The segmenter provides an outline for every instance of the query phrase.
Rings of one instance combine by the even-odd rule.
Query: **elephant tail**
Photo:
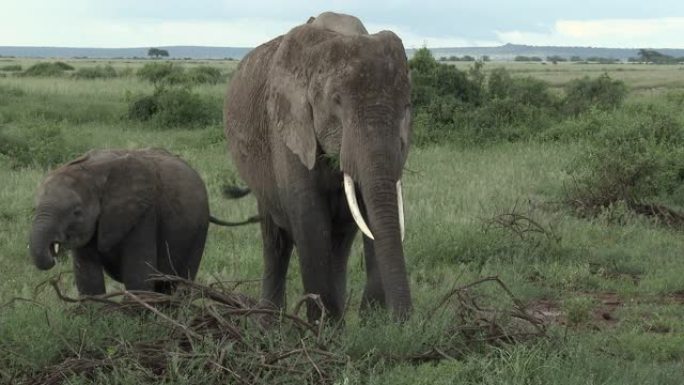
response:
[[[243,221],[237,222],[231,222],[222,220],[210,215],[209,218],[209,222],[221,226],[232,227],[245,225],[253,223],[257,223],[261,221],[261,216],[253,216]]]
[[[252,191],[248,188],[245,188],[233,185],[223,185],[223,196],[228,199],[238,199],[247,195]]]

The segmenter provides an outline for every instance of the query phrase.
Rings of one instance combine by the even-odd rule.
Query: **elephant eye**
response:
[[[332,98],[334,103],[338,105],[342,104],[341,103],[341,97],[339,93],[335,93]]]
[[[73,215],[76,217],[81,217],[83,213],[81,209],[79,208],[78,208],[73,211]]]

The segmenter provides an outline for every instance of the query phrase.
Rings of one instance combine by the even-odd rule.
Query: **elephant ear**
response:
[[[306,64],[304,66],[305,48],[302,43],[298,41],[297,36],[291,36],[295,31],[291,31],[284,39],[275,55],[274,62],[269,74],[269,96],[267,106],[269,116],[276,129],[277,133],[287,146],[309,170],[314,169],[317,152],[317,143],[314,128],[312,108],[307,96],[308,88],[308,78],[305,72]]]
[[[100,204],[101,208],[98,227],[98,250],[103,251],[108,251],[115,245],[122,241],[146,212],[153,207],[156,194],[156,176],[151,167],[143,160],[128,154],[106,163],[109,171],[103,186]]]

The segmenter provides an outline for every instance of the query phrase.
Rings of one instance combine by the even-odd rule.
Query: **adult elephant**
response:
[[[362,301],[362,310],[377,305],[390,308],[395,318],[402,319],[409,315],[412,307],[402,245],[403,231],[403,212],[400,179],[409,148],[411,119],[409,70],[402,41],[393,33],[386,30],[369,36],[359,19],[348,15],[326,13],[256,48],[242,60],[230,84],[224,109],[225,131],[232,157],[239,172],[257,198],[262,230],[264,261],[262,300],[279,307],[285,306],[285,279],[293,244],[297,246],[304,288],[307,293],[319,294],[329,314],[335,319],[344,314],[347,258],[358,226],[363,232],[367,279]],[[312,305],[307,309],[310,319],[318,316],[317,309]]]
[[[222,222],[210,216],[206,189],[204,183],[196,171],[178,157],[160,149],[141,150],[94,150],[50,173],[42,183],[37,193],[35,214],[30,237],[30,253],[36,266],[43,270],[52,268],[60,248],[73,249],[75,279],[79,293],[85,295],[103,294],[105,290],[103,270],[130,290],[170,291],[171,286],[150,281],[150,276],[158,272],[194,280],[202,256],[209,222],[220,222],[226,225],[238,225],[243,223]]]

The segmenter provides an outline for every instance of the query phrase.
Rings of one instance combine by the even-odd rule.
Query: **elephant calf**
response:
[[[180,158],[160,149],[139,150],[93,150],[50,173],[43,182],[37,194],[35,216],[30,237],[30,253],[36,266],[44,270],[52,268],[60,247],[72,249],[74,269],[78,292],[83,295],[103,294],[105,290],[103,269],[114,279],[125,284],[126,290],[171,291],[168,285],[148,280],[152,274],[161,273],[194,279],[203,253],[210,217],[206,188],[198,173]]]

